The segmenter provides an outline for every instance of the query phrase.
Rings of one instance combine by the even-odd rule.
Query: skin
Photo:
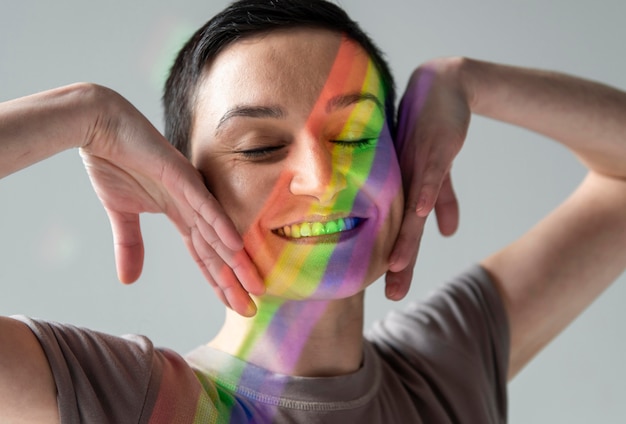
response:
[[[243,236],[246,250],[265,282],[266,294],[254,298],[259,311],[254,318],[244,318],[230,312],[221,333],[210,345],[277,372],[301,375],[343,374],[357,369],[361,361],[363,290],[389,269],[388,259],[401,223],[403,204],[400,173],[391,136],[383,113],[384,95],[381,80],[366,52],[357,44],[336,33],[323,30],[299,29],[274,32],[235,43],[218,56],[207,71],[199,88],[192,142],[192,162],[202,173],[209,187]],[[353,230],[328,235],[297,238],[278,233],[278,229],[301,227],[303,223],[326,223],[339,218],[357,218],[364,221]],[[302,340],[302,332],[291,332],[286,341],[283,332],[266,331],[269,320],[273,326],[288,327],[290,322],[309,322],[308,340]],[[358,269],[347,269],[352,257],[358,258]],[[319,272],[327,267],[331,270],[324,275]],[[336,352],[332,355],[322,355],[318,352]]]

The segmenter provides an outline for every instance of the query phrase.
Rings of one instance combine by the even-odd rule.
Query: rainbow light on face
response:
[[[244,236],[245,245],[256,263],[268,286],[272,286],[272,293],[280,297],[307,299],[325,287],[322,283],[330,277],[329,272],[345,266],[345,262],[334,266],[329,261],[336,252],[336,243],[303,244],[286,243],[280,252],[271,251],[260,247],[272,245],[274,236],[263,229],[259,229],[253,224]],[[373,148],[349,148],[335,143],[331,151],[332,173],[327,190],[336,194],[331,204],[321,205],[319,201],[300,200],[310,202],[309,213],[317,212],[350,214],[357,200],[368,203],[359,190],[367,185],[368,190],[382,178],[381,172],[388,174],[394,158],[389,157],[391,140],[386,140],[387,145],[378,141]],[[380,99],[385,99],[385,94],[377,72],[371,61],[354,42],[343,40],[326,82],[313,106],[303,132],[316,139],[325,137],[320,118],[328,106],[328,102],[338,94],[369,93]],[[357,102],[349,107],[340,131],[332,135],[339,140],[350,140],[364,136],[376,139],[388,133],[383,111],[370,100]],[[275,190],[270,194],[259,214],[260,218],[266,215],[279,204],[284,204],[285,188],[295,176],[288,171],[284,171],[277,181]],[[399,177],[392,181],[396,186],[390,191],[393,198],[399,191]],[[333,298],[343,289],[333,286]],[[339,243],[345,235],[337,232],[336,238]],[[346,184],[352,189],[340,189],[341,184]],[[360,206],[357,212],[365,213]],[[377,158],[379,163],[373,168]],[[383,161],[385,155],[389,161]],[[298,293],[292,293],[296,288]]]

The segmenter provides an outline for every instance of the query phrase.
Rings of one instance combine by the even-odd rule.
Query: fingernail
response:
[[[253,317],[255,314],[256,316],[257,308],[255,304],[254,301],[251,300],[248,304],[247,306],[246,313],[246,317]]]
[[[423,210],[426,206],[426,196],[422,195],[423,196],[420,196],[417,207],[416,212],[419,212]]]
[[[387,283],[385,290],[386,293],[386,297],[390,299],[394,299],[396,296],[398,292],[398,284],[395,282],[390,282],[392,283]]]

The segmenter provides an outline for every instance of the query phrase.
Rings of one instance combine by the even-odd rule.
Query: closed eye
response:
[[[369,139],[346,140],[333,140],[332,142],[340,146],[355,149],[360,149],[365,148],[376,145],[377,139],[375,138],[367,138]]]
[[[235,151],[235,153],[239,154],[247,159],[251,159],[256,160],[265,159],[269,157],[274,153],[285,147],[284,145],[278,145],[276,146],[266,146],[257,148],[241,150]]]

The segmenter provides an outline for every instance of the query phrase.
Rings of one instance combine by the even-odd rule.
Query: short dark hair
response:
[[[238,0],[216,15],[197,31],[183,47],[175,60],[166,83],[163,98],[165,121],[165,135],[172,145],[186,156],[190,158],[190,148],[189,144],[197,86],[205,68],[221,51],[231,44],[244,38],[279,29],[298,27],[307,27],[325,29],[341,33],[359,44],[369,55],[381,76],[386,95],[385,106],[388,123],[393,132],[395,117],[395,84],[388,65],[379,49],[360,27],[339,6],[324,0]]]

